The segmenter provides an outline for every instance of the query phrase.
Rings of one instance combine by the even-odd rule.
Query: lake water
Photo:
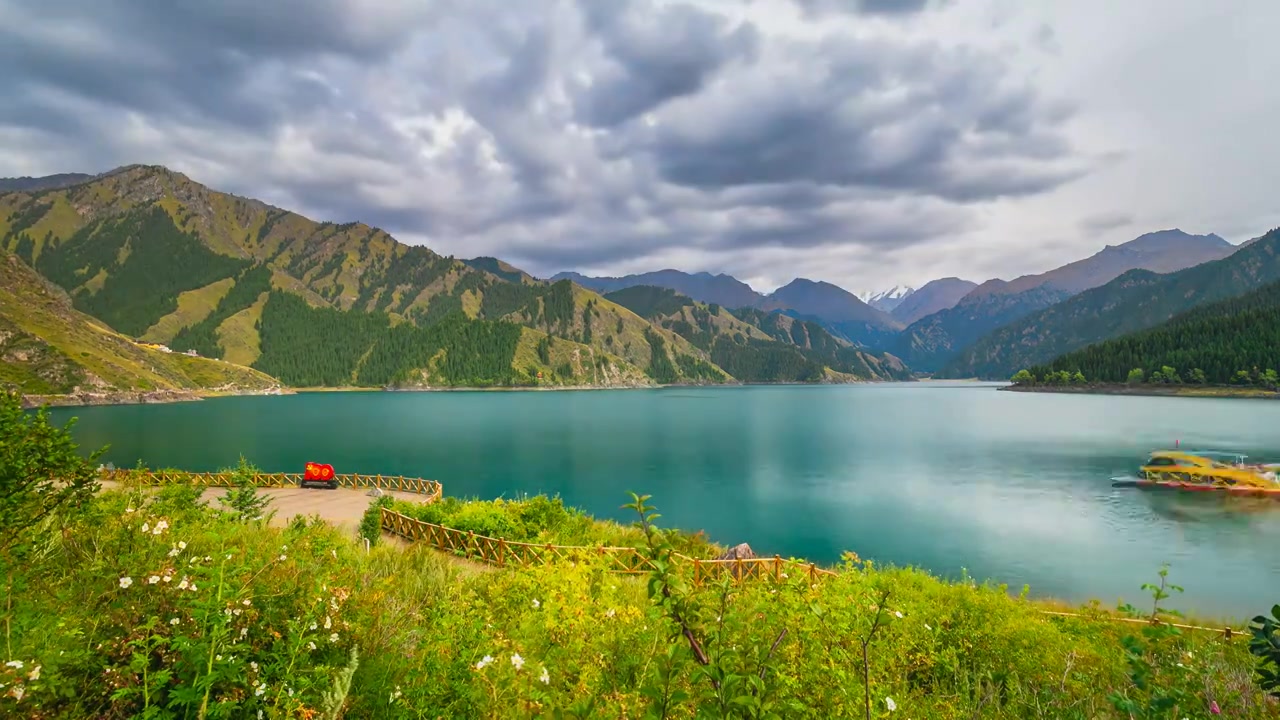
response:
[[[75,434],[82,447],[111,446],[107,458],[117,465],[213,470],[236,463],[241,453],[264,470],[300,472],[306,461],[329,462],[340,472],[417,476],[441,480],[447,494],[488,498],[526,493],[556,494],[598,516],[631,520],[620,508],[631,490],[652,495],[665,525],[703,530],[722,543],[748,542],[756,552],[834,562],[846,548],[879,563],[919,566],[946,577],[971,576],[1074,601],[1141,601],[1140,583],[1154,580],[1161,562],[1171,563],[1170,580],[1187,588],[1172,606],[1213,616],[1251,617],[1280,601],[1280,502],[1112,488],[1110,477],[1131,474],[1149,450],[1160,448],[1228,449],[1280,461],[1280,402],[1250,400],[1125,397],[1000,392],[991,384],[924,382],[851,386],[785,386],[572,392],[317,393],[291,396],[224,398],[184,404],[56,409],[56,420],[79,416]]]

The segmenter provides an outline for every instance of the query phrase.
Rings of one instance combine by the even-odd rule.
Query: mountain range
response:
[[[398,242],[384,231],[361,223],[320,223],[262,202],[217,192],[163,167],[133,165],[94,176],[75,174],[0,181],[0,244],[5,260],[34,272],[70,304],[61,323],[103,328],[144,349],[159,343],[222,361],[220,366],[255,370],[287,386],[417,387],[563,385],[622,386],[681,383],[822,382],[904,379],[921,372],[944,377],[1001,377],[1102,340],[1156,325],[1197,304],[1235,296],[1276,275],[1273,232],[1236,247],[1214,234],[1194,235],[1176,229],[1153,232],[1043,273],[978,284],[954,277],[859,296],[831,283],[798,278],[766,295],[729,275],[668,270],[602,279],[565,272],[540,280],[496,257],[457,259]],[[139,388],[134,380],[96,382],[97,372],[48,376],[83,379],[69,386],[17,370],[34,354],[9,354],[3,383],[33,389]],[[43,338],[26,317],[17,323],[18,297],[6,286],[8,338]],[[218,383],[258,388],[261,374]]]
[[[1195,235],[1176,229],[1148,233],[1118,246],[1108,245],[1090,257],[1038,274],[1026,275],[1010,280],[993,279],[979,284],[953,277],[936,279],[913,291],[899,287],[880,293],[863,293],[866,300],[880,304],[880,309],[831,283],[798,278],[767,296],[729,275],[688,274],[673,270],[620,277],[598,278],[562,273],[553,277],[572,277],[574,282],[606,292],[641,285],[667,287],[701,302],[721,304],[731,308],[751,308],[779,312],[822,324],[834,335],[868,349],[888,351],[917,372],[934,373],[943,369],[955,356],[999,328],[1136,269],[1167,273],[1225,257],[1238,249],[1217,235]]]
[[[0,246],[6,261],[36,272],[62,293],[74,313],[67,322],[105,327],[139,349],[155,343],[225,361],[218,366],[252,368],[291,386],[419,387],[557,385],[618,386],[739,381],[712,360],[712,349],[722,358],[734,358],[734,343],[755,354],[760,346],[784,355],[798,341],[759,329],[745,334],[738,319],[733,327],[711,326],[712,342],[696,345],[681,334],[569,280],[543,282],[496,258],[453,259],[419,246],[404,245],[380,229],[360,223],[320,223],[261,202],[214,191],[164,167],[134,165],[75,181],[23,182],[26,189],[0,194]],[[907,373],[898,361],[880,353],[860,350],[861,364],[848,363],[805,376],[808,381],[835,382],[901,378]],[[51,388],[13,370],[4,382],[31,392]],[[774,377],[755,371],[752,381],[796,381],[793,375]],[[6,283],[7,308],[20,306],[20,296]],[[87,386],[82,382],[55,386],[72,393]],[[809,362],[819,357],[803,347]]]

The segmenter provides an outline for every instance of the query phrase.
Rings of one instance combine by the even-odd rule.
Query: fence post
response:
[[[774,568],[774,577],[775,581],[780,581],[780,574],[781,562],[780,555],[775,554],[774,561],[775,559]]]
[[[809,574],[810,584],[813,584],[815,580],[815,565],[811,562],[809,565]]]
[[[506,547],[505,538],[501,537],[499,539],[498,566],[500,567],[504,567],[504,559],[506,552]]]
[[[741,580],[743,576],[742,575],[742,559],[740,556],[735,559],[735,580]]]
[[[695,587],[700,587],[701,583],[701,560],[698,558],[694,558],[694,583]]]

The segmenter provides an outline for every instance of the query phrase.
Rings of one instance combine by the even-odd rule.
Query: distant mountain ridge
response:
[[[767,295],[757,292],[745,283],[725,274],[715,275],[704,272],[692,274],[669,269],[654,272],[620,277],[591,277],[569,272],[557,273],[551,279],[567,279],[598,292],[607,293],[638,286],[665,287],[697,301],[733,309],[748,308],[780,312],[803,319],[819,321],[846,340],[874,348],[881,346],[904,325],[884,312],[868,305],[851,292],[830,283],[799,278]]]
[[[34,192],[43,190],[63,188],[93,179],[96,176],[80,173],[65,173],[39,177],[32,177],[0,178],[0,192],[8,192],[17,191]]]
[[[908,286],[896,285],[887,290],[877,291],[864,291],[853,294],[865,303],[883,312],[892,314],[893,310],[914,293],[915,289]]]
[[[1201,305],[1242,295],[1269,282],[1280,280],[1280,228],[1238,248],[1229,256],[1162,275],[1145,269],[1134,269],[1101,286],[1084,291],[1064,301],[1026,315],[980,339],[949,363],[942,373],[950,377],[1008,378],[1014,371],[1048,362],[1059,356],[1094,343],[1150,328]]]
[[[903,298],[891,312],[891,316],[906,326],[924,317],[953,307],[978,284],[955,277],[948,277],[933,280]]]
[[[1168,273],[1226,257],[1238,249],[1215,234],[1193,235],[1174,229],[1145,234],[1118,246],[1109,246],[1089,257],[1040,274],[1022,276],[1010,281],[995,279],[982,283],[963,296],[955,306],[920,318],[900,334],[890,349],[917,371],[936,372],[948,366],[955,356],[986,335],[1033,313],[1050,307],[1085,290],[1102,285],[1131,270],[1141,269],[1159,273]],[[949,367],[948,373],[960,371]]]

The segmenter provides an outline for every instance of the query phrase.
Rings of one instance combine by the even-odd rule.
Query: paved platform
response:
[[[279,527],[286,526],[295,515],[318,515],[326,521],[345,530],[355,532],[365,511],[375,498],[368,495],[368,489],[268,488],[258,488],[259,494],[271,498],[270,508],[277,511],[270,524]],[[228,492],[228,488],[207,488],[201,497],[213,507],[221,507],[217,500]],[[415,493],[383,490],[384,493],[400,499],[419,502],[423,501],[423,496]],[[105,480],[102,484],[103,489],[119,488],[118,483]]]

